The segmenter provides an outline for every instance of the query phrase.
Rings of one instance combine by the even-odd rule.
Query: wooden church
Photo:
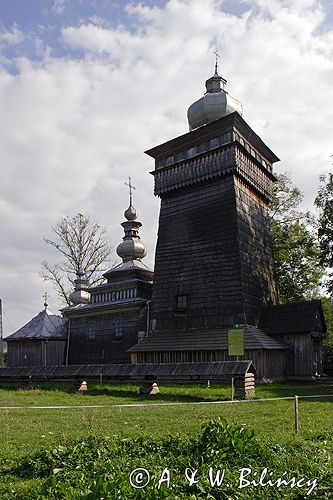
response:
[[[260,378],[299,377],[313,376],[322,372],[322,339],[325,326],[320,300],[278,305],[278,289],[275,278],[273,252],[268,216],[274,182],[273,165],[279,159],[242,118],[242,105],[225,91],[226,80],[218,74],[216,64],[214,76],[206,81],[206,94],[189,107],[188,116],[190,132],[151,149],[146,153],[155,159],[155,193],[161,200],[152,303],[152,332],[131,349],[133,363],[171,363],[225,361],[234,359],[228,355],[228,328],[237,325],[243,327],[245,352],[239,359],[252,360]]]
[[[63,363],[75,365],[125,363],[139,364],[202,363],[235,360],[228,353],[228,328],[239,326],[244,332],[244,354],[239,359],[252,361],[259,379],[311,377],[322,373],[322,342],[325,325],[320,300],[278,305],[278,289],[274,272],[274,261],[268,214],[274,180],[273,165],[279,159],[242,118],[242,105],[225,90],[226,80],[218,74],[216,63],[214,75],[206,81],[206,93],[188,109],[189,132],[146,151],[155,161],[154,177],[156,194],[161,200],[154,274],[142,261],[147,252],[139,236],[140,223],[132,203],[131,186],[129,208],[125,211],[124,238],[116,250],[123,262],[105,273],[105,283],[90,289],[81,272],[76,281],[76,288],[72,295],[72,305],[61,310],[67,320],[67,340]]]

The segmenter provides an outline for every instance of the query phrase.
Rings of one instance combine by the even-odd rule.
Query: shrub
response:
[[[332,489],[332,460],[333,440],[331,435],[321,435],[313,442],[304,440],[296,445],[292,443],[284,446],[258,439],[252,430],[227,421],[222,417],[204,423],[200,434],[194,437],[169,436],[161,438],[142,437],[134,439],[122,439],[116,436],[103,438],[91,437],[84,440],[72,441],[42,452],[22,461],[12,473],[28,479],[39,478],[42,484],[21,491],[12,491],[10,497],[19,500],[67,500],[148,499],[223,499],[227,500],[278,499],[284,498],[293,499],[307,498],[306,489],[299,489],[251,486],[240,490],[237,481],[240,468],[249,467],[258,478],[264,467],[274,472],[274,478],[281,477],[286,470],[290,476],[301,478],[314,478],[320,476],[320,481],[312,497],[318,499],[329,499]],[[139,467],[147,469],[150,473],[150,481],[145,488],[135,489],[129,482],[130,472]],[[171,484],[158,485],[162,472],[167,467],[170,473]],[[191,486],[186,478],[186,467],[192,473],[196,470],[198,482]],[[224,474],[223,482],[213,484],[209,479],[209,470],[211,466],[214,478],[219,474]]]

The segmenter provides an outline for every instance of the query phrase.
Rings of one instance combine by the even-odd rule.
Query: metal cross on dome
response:
[[[128,184],[126,181],[124,184],[129,187],[130,202],[130,206],[132,206],[132,190],[135,190],[135,186],[131,184],[131,177],[128,177],[129,181]]]
[[[45,309],[46,309],[48,305],[47,301],[48,299],[48,295],[46,291],[43,295],[44,303],[44,305]]]
[[[216,75],[218,71],[218,60],[220,57],[218,50],[219,49],[215,49],[214,51],[215,59],[215,71]]]

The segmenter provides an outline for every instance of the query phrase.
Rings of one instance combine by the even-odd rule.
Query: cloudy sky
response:
[[[188,131],[186,112],[189,105],[204,94],[204,81],[212,75],[214,67],[214,48],[219,48],[221,54],[219,71],[228,81],[227,90],[244,104],[243,117],[281,159],[275,171],[289,171],[304,194],[304,206],[310,208],[317,191],[319,174],[332,170],[333,78],[333,9],[331,0],[147,0],[136,2],[101,0],[1,0],[0,19],[0,149],[1,153],[0,212],[0,296],[4,304],[4,335],[12,333],[42,309],[44,291],[48,291],[50,308],[54,312],[61,306],[51,288],[39,277],[41,263],[46,257],[50,262],[56,257],[42,239],[52,235],[50,228],[61,217],[83,211],[108,229],[110,240],[115,247],[122,239],[123,210],[127,208],[128,196],[124,182],[130,174],[136,187],[134,201],[143,224],[142,237],[148,248],[147,264],[153,267],[159,204],[153,195],[152,160],[143,151]]]

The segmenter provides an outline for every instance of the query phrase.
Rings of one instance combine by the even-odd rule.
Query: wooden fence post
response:
[[[299,398],[296,394],[295,397],[294,403],[295,415],[295,432],[298,433],[299,427],[299,422],[298,418],[299,414],[298,409],[298,402]]]
[[[234,377],[232,377],[231,380],[231,401],[233,401],[234,397]]]

